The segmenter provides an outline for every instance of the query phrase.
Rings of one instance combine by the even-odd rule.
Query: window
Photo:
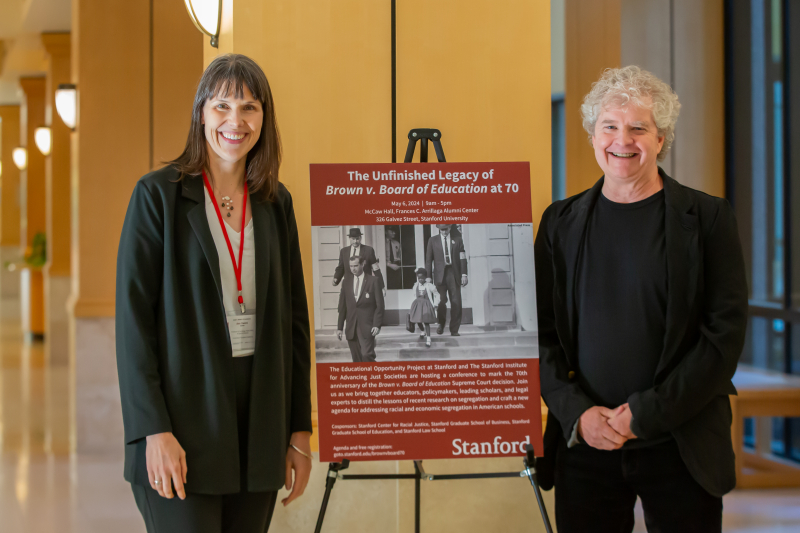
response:
[[[552,200],[555,201],[566,198],[566,161],[565,148],[566,150],[565,106],[564,93],[552,95],[551,107],[552,169]]]
[[[415,272],[417,268],[416,259],[415,227],[411,225],[388,225],[383,228],[386,241],[385,256],[386,256],[387,290],[412,289],[416,280]]]
[[[800,106],[786,97],[800,86],[800,55],[794,52],[800,49],[800,35],[786,30],[800,27],[800,2],[785,0],[726,0],[726,174],[728,194],[736,213],[747,266],[750,291],[750,317],[742,363],[786,373],[800,374],[800,254],[800,165],[796,154],[800,154]],[[800,419],[781,419],[771,421],[772,453],[800,461]],[[746,426],[746,441],[752,441],[755,423]]]

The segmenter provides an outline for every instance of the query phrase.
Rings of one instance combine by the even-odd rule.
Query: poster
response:
[[[456,458],[522,456],[528,442],[542,455],[542,439],[529,163],[523,162],[485,163],[313,164],[310,171],[316,367],[321,461]]]

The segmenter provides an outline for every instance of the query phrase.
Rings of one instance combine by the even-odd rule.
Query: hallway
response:
[[[122,465],[119,457],[78,458],[69,452],[73,425],[69,366],[46,365],[43,343],[24,343],[19,321],[5,320],[0,323],[0,485],[0,532],[7,533],[57,532],[62,533],[142,533],[144,529],[127,484],[122,478]]]

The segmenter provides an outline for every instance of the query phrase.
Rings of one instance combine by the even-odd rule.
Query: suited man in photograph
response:
[[[607,70],[584,100],[581,113],[603,176],[590,190],[552,204],[543,215],[535,243],[541,391],[549,410],[544,440],[544,458],[536,461],[540,483],[545,490],[555,486],[556,520],[559,533],[633,531],[636,498],[641,500],[648,531],[719,533],[722,529],[722,496],[736,486],[729,395],[737,393],[731,381],[744,344],[748,310],[748,292],[744,261],[733,210],[727,201],[683,186],[656,165],[666,157],[673,139],[680,104],[671,87],[650,73],[633,66]]]
[[[348,235],[350,242],[350,246],[345,247],[340,250],[339,261],[335,269],[332,282],[333,286],[338,286],[342,279],[351,277],[351,269],[348,268],[350,258],[359,256],[364,258],[364,271],[366,275],[377,279],[378,285],[382,290],[384,296],[386,295],[384,281],[379,265],[379,261],[374,250],[371,246],[360,243],[362,239],[362,234],[360,228],[351,228]]]
[[[450,330],[452,336],[461,336],[458,332],[462,318],[462,306],[461,287],[466,286],[468,282],[466,255],[461,235],[451,234],[451,224],[436,224],[440,234],[430,237],[427,245],[426,254],[426,270],[433,275],[426,280],[435,284],[440,296],[440,301],[437,312],[439,324],[437,330],[437,334],[443,334],[447,313],[446,305],[449,297],[451,305]]]
[[[338,307],[338,319],[337,336],[341,341],[343,331],[348,342],[352,357],[354,362],[371,362],[376,360],[375,347],[375,338],[380,332],[385,307],[382,290],[379,286],[377,277],[368,275],[365,269],[365,259],[361,256],[356,256],[349,259],[349,268],[351,275],[345,278],[340,295]]]

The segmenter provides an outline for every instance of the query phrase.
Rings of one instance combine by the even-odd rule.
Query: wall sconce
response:
[[[55,93],[55,103],[58,114],[65,125],[74,131],[76,127],[77,111],[77,89],[75,84],[59,84],[58,88]]]
[[[218,41],[222,8],[222,0],[184,0],[188,12],[195,26],[203,33],[211,37],[210,43],[212,47],[218,48]]]
[[[52,135],[51,130],[48,126],[37,127],[34,133],[34,137],[35,143],[40,152],[46,157],[50,155],[52,147]]]
[[[14,163],[20,171],[27,169],[27,152],[26,148],[22,147],[17,147],[13,149],[12,156]]]

